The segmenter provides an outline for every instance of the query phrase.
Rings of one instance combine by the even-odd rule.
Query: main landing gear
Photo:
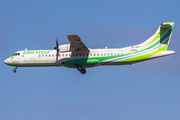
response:
[[[79,71],[83,74],[87,73],[86,72],[85,68],[82,67],[84,66],[77,64],[75,64],[75,65],[78,70]]]
[[[15,66],[12,67],[14,68],[13,71],[15,74],[16,72],[17,67]]]

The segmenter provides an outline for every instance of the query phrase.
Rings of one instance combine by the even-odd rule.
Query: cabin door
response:
[[[127,49],[126,52],[126,60],[127,62],[131,61],[131,49]]]

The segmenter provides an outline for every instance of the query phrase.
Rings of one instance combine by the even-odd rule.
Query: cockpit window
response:
[[[14,53],[13,55],[18,56],[16,55],[20,55],[20,53]]]
[[[12,54],[15,55],[17,55],[17,53]]]

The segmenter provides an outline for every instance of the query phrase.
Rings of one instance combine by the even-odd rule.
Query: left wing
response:
[[[70,45],[70,49],[73,51],[79,51],[80,50],[89,51],[89,50],[86,45],[82,42],[79,36],[75,34],[69,34],[67,35]]]

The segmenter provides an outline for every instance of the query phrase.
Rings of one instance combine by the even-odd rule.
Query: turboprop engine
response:
[[[62,44],[64,45],[59,45],[59,47],[58,47],[60,52],[66,52],[71,51],[70,48],[70,44]]]

